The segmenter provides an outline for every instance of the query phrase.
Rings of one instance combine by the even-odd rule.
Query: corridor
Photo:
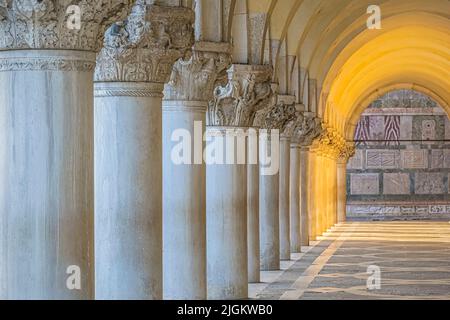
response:
[[[262,279],[265,285],[250,285],[250,294],[253,298],[290,300],[333,299],[371,299],[450,299],[450,246],[450,223],[444,222],[349,222],[333,228],[316,242],[302,255],[293,256],[295,261],[285,261],[282,266],[283,272],[277,273],[263,272]],[[370,276],[367,271],[379,266],[381,287],[369,291],[367,283]]]

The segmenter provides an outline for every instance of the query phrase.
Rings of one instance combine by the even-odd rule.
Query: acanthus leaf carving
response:
[[[314,148],[317,153],[324,156],[337,160],[350,154],[353,152],[351,146],[337,130],[330,126],[323,124],[324,129],[319,137],[314,142]]]
[[[144,0],[138,0],[128,18],[124,21],[113,24],[107,31],[105,35],[104,47],[98,56],[95,80],[99,82],[146,82],[165,83],[169,81],[173,65],[179,58],[185,57],[186,53],[190,51],[194,41],[194,33],[193,28],[194,14],[191,9],[180,7],[166,7],[145,4]]]
[[[191,57],[187,60],[179,59],[175,64],[173,68],[169,83],[165,87],[165,100],[205,101],[210,101],[214,99],[214,88],[223,77],[226,76],[226,71],[231,64],[231,49],[230,44],[226,43],[202,42],[197,42],[194,46]]]
[[[316,139],[322,134],[323,130],[322,124],[322,120],[318,117],[311,113],[302,113],[303,120],[298,124],[294,130],[292,142],[300,145],[305,147],[309,147],[313,142]]]
[[[279,130],[282,137],[286,137],[289,135],[288,131],[291,130],[294,123],[298,116],[298,113],[294,105],[287,105],[281,102],[276,104],[261,112],[261,118],[259,116],[258,127],[262,129],[273,130]]]
[[[80,50],[98,52],[101,46],[104,33],[107,27],[115,21],[124,19],[135,0],[98,0],[94,1],[88,0],[1,0],[0,5],[0,50],[33,49],[53,49]],[[69,28],[67,21],[69,17],[68,8],[74,5],[80,7],[80,29]]]
[[[255,116],[258,111],[266,108],[274,94],[272,90],[271,83],[272,74],[273,70],[271,66],[265,65],[238,65],[234,64],[228,71],[228,83],[224,86],[219,86],[215,89],[214,96],[214,100],[209,103],[207,121],[209,126],[224,126],[247,127],[253,126]]]

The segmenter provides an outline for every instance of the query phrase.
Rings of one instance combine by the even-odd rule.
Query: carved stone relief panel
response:
[[[400,154],[398,150],[366,150],[366,169],[395,169],[399,167]]]
[[[402,150],[401,153],[401,158],[402,168],[405,169],[424,169],[428,168],[428,150]]]
[[[427,173],[421,172],[415,174],[415,194],[443,194],[445,190],[444,181],[444,173]]]

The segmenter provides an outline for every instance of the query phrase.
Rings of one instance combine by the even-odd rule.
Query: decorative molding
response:
[[[153,91],[149,90],[134,90],[130,89],[118,90],[120,89],[114,90],[104,90],[100,89],[94,91],[94,97],[118,97],[122,96],[129,97],[145,97],[160,98],[164,97],[162,93],[157,93]]]
[[[167,83],[171,75],[173,64],[190,50],[194,42],[194,31],[193,26],[194,14],[191,9],[180,7],[166,7],[154,5],[146,5],[144,0],[138,0],[133,8],[131,13],[125,21],[113,24],[107,31],[105,36],[104,47],[98,56],[95,77],[95,81],[106,82],[110,81],[117,82],[144,82]]]
[[[106,82],[102,83],[97,82],[94,86],[94,97],[140,97],[159,98],[163,97],[162,91],[164,86],[161,84],[139,83],[141,84],[133,83],[129,83],[128,85],[123,83]]]
[[[225,126],[250,127],[253,125],[256,113],[260,110],[266,109],[274,95],[271,84],[271,80],[273,73],[272,67],[268,65],[244,65],[234,64],[228,71],[228,83],[224,86],[219,86],[215,89],[213,101],[209,103],[207,122],[209,126]]]
[[[89,72],[93,72],[95,68],[95,61],[83,60],[76,60],[68,58],[44,57],[38,58],[26,57],[21,58],[0,58],[0,72],[11,71],[72,71]]]
[[[196,42],[193,49],[192,55],[189,60],[185,61],[181,59],[176,62],[173,68],[171,77],[169,82],[165,88],[165,100],[176,100],[209,101],[214,100],[214,88],[220,84],[220,80],[226,79],[226,71],[229,67],[231,63],[231,46],[227,43],[203,42]]]
[[[107,27],[115,21],[122,20],[127,14],[134,0],[99,0],[93,1],[79,0],[0,0],[0,50],[35,49],[52,49],[81,50],[98,52],[101,46],[104,33]],[[69,14],[67,12],[70,5],[75,5],[79,7],[81,12],[80,19],[80,29],[72,29],[68,27]]]
[[[206,113],[208,104],[207,101],[199,101],[177,100],[163,100],[163,102],[162,106],[163,112],[173,113],[174,112],[180,112],[197,113],[204,114]]]

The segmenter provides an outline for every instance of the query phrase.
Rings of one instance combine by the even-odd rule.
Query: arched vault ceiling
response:
[[[407,26],[382,34],[365,44],[348,58],[335,77],[327,78],[325,90],[330,89],[326,99],[320,103],[328,108],[325,114],[325,120],[330,122],[334,125],[345,123],[352,124],[356,115],[361,114],[367,105],[366,96],[380,88],[397,83],[412,83],[427,89],[445,101],[443,108],[450,100],[450,35],[442,30],[419,26]],[[333,116],[334,110],[338,112],[340,119]]]
[[[414,87],[438,100],[443,107],[448,109],[450,102],[450,0],[380,0],[375,3],[371,0],[248,0],[249,13],[266,13],[268,37],[287,47],[287,55],[296,56],[300,67],[307,71],[309,78],[317,80],[317,87],[320,91],[318,112],[326,121],[340,130],[344,134],[348,134],[370,99],[386,88],[395,88],[401,86]],[[381,6],[382,22],[382,30],[368,30],[366,24],[368,16],[366,9],[373,4]]]

